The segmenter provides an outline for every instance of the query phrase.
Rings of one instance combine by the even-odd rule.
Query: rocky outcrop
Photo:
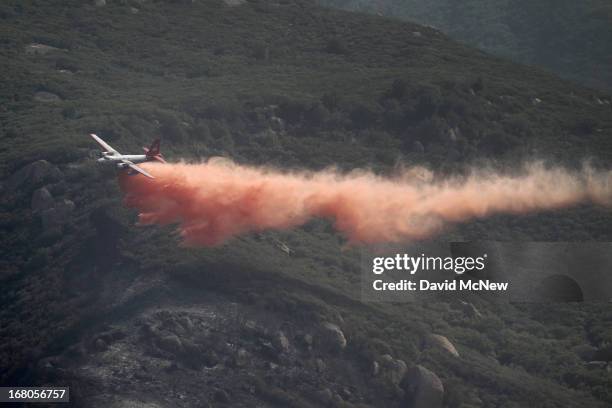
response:
[[[434,334],[429,334],[423,338],[422,345],[422,349],[432,348],[436,348],[441,349],[456,357],[459,357],[459,353],[456,348],[448,338],[442,335]]]
[[[321,326],[319,332],[318,339],[318,343],[320,347],[329,351],[333,351],[338,352],[344,350],[347,344],[347,341],[345,336],[341,329],[337,325],[328,322],[324,322]]]
[[[44,182],[50,182],[57,181],[63,178],[62,172],[55,166],[45,160],[39,160],[25,166],[13,174],[8,180],[6,184],[7,191],[12,191],[27,186],[37,186]]]
[[[237,367],[244,367],[249,365],[250,361],[249,353],[243,348],[240,348],[236,353],[234,357],[234,365]]]
[[[274,347],[279,354],[287,353],[289,350],[290,344],[288,339],[285,334],[281,331],[279,331],[273,336],[272,341],[272,343]]]
[[[313,336],[309,333],[300,333],[297,337],[298,343],[301,347],[307,351],[311,351],[312,349],[313,344],[314,340]]]
[[[31,201],[31,208],[33,212],[38,212],[47,210],[53,207],[55,202],[50,192],[45,186],[34,191]]]
[[[407,373],[402,382],[403,387],[406,392],[407,402],[408,406],[414,408],[440,408],[443,406],[444,388],[442,382],[436,374],[428,369],[420,365],[417,365],[410,368]]]
[[[373,376],[378,376],[380,372],[380,365],[377,361],[373,361],[372,363],[371,370]]]

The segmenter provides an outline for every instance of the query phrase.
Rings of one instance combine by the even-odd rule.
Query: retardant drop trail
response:
[[[291,172],[238,165],[224,160],[211,160],[200,164],[142,164],[145,169],[156,176],[153,180],[138,176],[121,175],[119,184],[126,195],[125,204],[140,211],[139,219],[142,224],[164,224],[177,223],[186,244],[211,246],[220,244],[234,236],[252,231],[295,228],[315,217],[331,218],[336,229],[344,235],[350,244],[396,242],[432,237],[449,223],[458,223],[499,213],[525,214],[531,212],[569,207],[585,203],[608,206],[612,203],[612,172],[597,172],[587,169],[576,173],[560,168],[547,168],[540,164],[527,165],[519,176],[501,175],[493,172],[477,171],[466,177],[433,182],[429,177],[414,177],[418,169],[408,169],[393,178],[386,178],[362,171],[343,174],[334,171],[308,172]]]

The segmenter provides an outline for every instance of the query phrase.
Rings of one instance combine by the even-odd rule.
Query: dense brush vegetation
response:
[[[612,48],[612,5],[607,0],[567,1],[557,1],[549,0],[530,2],[514,0],[470,0],[466,1],[436,0],[322,0],[321,4],[352,10],[356,10],[398,18],[436,27],[456,39],[489,52],[518,62],[542,66],[563,76],[596,88],[612,90]]]
[[[170,228],[133,229],[134,215],[123,208],[113,174],[97,168],[90,158],[94,147],[86,134],[96,132],[120,151],[133,152],[156,136],[163,136],[162,150],[170,161],[222,155],[242,162],[287,168],[366,167],[385,174],[399,165],[421,164],[446,174],[464,171],[467,165],[487,165],[506,168],[534,159],[576,167],[588,158],[597,166],[607,166],[612,160],[612,119],[609,95],[582,88],[539,70],[492,57],[452,41],[436,30],[386,18],[329,10],[301,1],[251,1],[233,8],[219,1],[109,1],[103,8],[79,1],[4,1],[0,7],[0,175],[5,181],[1,204],[0,380],[30,382],[30,370],[39,358],[68,345],[83,327],[94,324],[99,314],[113,310],[108,297],[141,275],[162,271],[185,281],[306,320],[342,313],[347,321],[350,351],[359,359],[383,351],[416,362],[418,338],[427,331],[443,332],[460,344],[466,357],[455,361],[442,355],[423,357],[445,382],[447,406],[527,406],[534,401],[547,401],[548,406],[580,407],[612,402],[612,376],[606,371],[589,371],[572,347],[591,341],[598,345],[612,342],[607,305],[495,306],[478,303],[486,318],[474,322],[444,305],[366,305],[359,303],[359,250],[347,248],[326,222],[315,221],[298,230],[249,235],[216,249],[181,248]],[[449,230],[446,239],[611,240],[612,213],[604,210],[580,208],[524,217],[497,217]],[[63,170],[64,180],[54,185],[52,195],[72,199],[77,209],[63,229],[45,230],[30,207],[32,192],[41,185],[23,183],[18,190],[7,189],[11,175],[38,158],[47,160]],[[290,258],[277,249],[279,239],[294,251]],[[31,44],[49,46],[42,51]]]

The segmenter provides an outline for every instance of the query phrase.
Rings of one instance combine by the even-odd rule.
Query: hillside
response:
[[[14,0],[0,5],[0,176],[2,183],[0,251],[0,383],[70,385],[75,406],[311,406],[418,406],[417,399],[441,396],[435,377],[444,385],[444,407],[492,406],[517,407],[544,400],[549,407],[605,406],[612,403],[612,375],[604,365],[588,365],[592,359],[607,359],[612,337],[608,303],[494,304],[485,301],[390,304],[360,302],[360,248],[348,247],[327,221],[317,220],[295,230],[247,234],[217,248],[185,248],[172,227],[136,227],[136,213],[124,207],[114,171],[94,163],[96,148],[86,134],[94,131],[122,152],[136,151],[160,135],[164,154],[170,162],[224,156],[241,163],[264,164],[282,169],[367,168],[384,175],[403,163],[424,165],[444,175],[464,172],[468,166],[490,166],[510,171],[523,161],[535,159],[574,168],[589,159],[594,167],[608,168],[612,158],[612,115],[609,95],[581,87],[538,69],[495,58],[453,41],[436,30],[391,19],[322,8],[305,1],[250,1],[234,7],[220,1],[110,1],[102,2]],[[587,206],[525,216],[497,216],[448,229],[438,240],[612,241],[612,212]],[[422,344],[433,333],[445,335],[456,345],[461,357]]]
[[[480,0],[461,1],[437,0],[433,1],[415,0],[404,1],[386,0],[324,0],[321,4],[344,9],[384,15],[435,27],[455,39],[493,54],[526,64],[541,66],[554,72],[561,76],[598,89],[612,90],[612,48],[612,5],[606,0],[570,1],[544,1],[530,2],[511,0],[484,1]]]

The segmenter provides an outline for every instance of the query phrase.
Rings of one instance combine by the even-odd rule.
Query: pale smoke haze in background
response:
[[[125,194],[125,205],[138,209],[141,224],[177,224],[186,244],[209,246],[221,244],[234,236],[252,231],[295,228],[316,217],[331,219],[337,231],[345,236],[349,244],[370,244],[424,239],[439,233],[447,224],[463,222],[500,213],[519,214],[570,207],[586,203],[610,207],[612,203],[612,172],[598,172],[587,167],[575,172],[557,167],[547,167],[539,163],[526,164],[518,174],[504,175],[492,171],[474,170],[467,176],[436,181],[431,173],[419,167],[405,169],[393,177],[382,177],[366,171],[343,173],[332,170],[313,172],[285,172],[281,170],[239,165],[228,161],[214,159],[203,163],[143,164],[143,168],[155,175],[153,180],[138,176],[120,176],[120,184]]]

